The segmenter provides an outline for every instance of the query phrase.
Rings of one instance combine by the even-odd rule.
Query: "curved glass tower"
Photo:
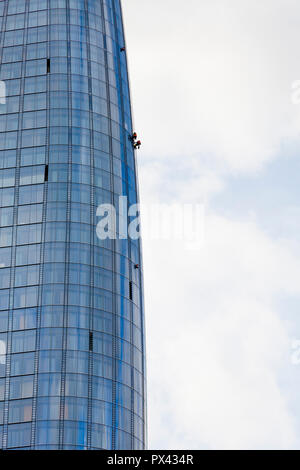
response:
[[[134,150],[130,137],[133,133],[125,47],[120,0],[0,0],[0,324],[0,449],[143,449],[145,445],[145,367],[143,302],[140,240],[117,236],[99,240],[96,231],[98,205],[113,204],[119,216],[119,196],[128,197],[128,206],[137,202],[137,187]],[[128,225],[131,219],[126,213],[121,222]]]

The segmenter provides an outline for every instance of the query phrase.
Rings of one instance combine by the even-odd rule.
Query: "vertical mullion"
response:
[[[46,220],[47,212],[48,188],[48,181],[44,181],[43,200],[42,231],[41,238],[40,259],[39,282],[38,304],[37,309],[37,322],[36,345],[34,371],[33,404],[32,411],[32,427],[31,446],[33,450],[36,445],[37,421],[38,391],[39,389],[38,383],[39,379],[40,353],[40,342],[41,330],[42,306],[44,291],[44,267],[46,243],[46,228],[47,224]],[[48,165],[49,160],[50,123],[50,76],[48,73],[46,76],[46,141],[46,148],[45,165]],[[50,57],[50,21],[49,0],[47,0],[47,57]]]
[[[24,86],[24,80],[26,61],[26,48],[25,46],[27,30],[28,10],[29,0],[26,0],[26,4],[24,26],[24,37],[22,56],[21,77],[19,102],[18,130],[17,135],[16,152],[15,185],[14,205],[13,214],[13,227],[11,253],[10,280],[9,312],[8,319],[7,346],[5,384],[5,392],[3,430],[3,449],[7,448],[8,426],[10,377],[11,371],[12,330],[13,324],[14,293],[15,291],[14,286],[16,254],[17,228],[17,221],[19,198],[20,161],[21,157],[21,145],[22,125]],[[6,7],[6,19],[7,21],[8,5],[8,1]]]
[[[112,450],[116,448],[116,404],[117,398],[116,393],[117,371],[117,344],[116,305],[116,294],[117,290],[116,269],[116,239],[111,240],[112,250],[112,318],[112,446]],[[107,55],[106,40],[107,31],[106,30],[104,7],[103,0],[101,0],[102,23],[103,27],[104,49],[106,84],[106,89],[108,113],[109,132],[110,160],[110,180],[111,204],[116,207],[115,202],[116,204],[114,189],[113,166],[112,138],[111,119],[111,110],[110,103],[108,63]]]
[[[64,449],[64,432],[65,410],[65,389],[66,367],[67,345],[68,323],[68,309],[69,287],[69,273],[70,251],[70,214],[71,194],[72,172],[72,95],[71,72],[70,34],[70,11],[69,0],[66,0],[66,18],[67,40],[67,64],[68,86],[68,171],[67,194],[66,232],[65,259],[64,286],[63,326],[62,358],[61,371],[61,385],[60,408],[59,431],[59,448]]]
[[[89,110],[90,142],[90,225],[91,229],[90,238],[90,292],[89,299],[90,297],[89,314],[89,338],[93,333],[94,303],[94,267],[95,237],[93,228],[94,224],[94,150],[93,139],[94,135],[93,130],[93,116],[92,87],[91,68],[90,45],[89,23],[88,0],[85,0],[85,12],[86,34],[87,65],[88,77]],[[88,399],[87,422],[87,448],[91,449],[92,421],[92,413],[93,393],[92,389],[93,379],[93,363],[94,355],[93,350],[89,347],[88,370]]]

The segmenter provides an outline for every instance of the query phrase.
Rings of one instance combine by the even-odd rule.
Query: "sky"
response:
[[[145,204],[160,203],[205,204],[204,228],[205,240],[199,251],[187,250],[183,241],[144,240],[145,304],[147,339],[149,449],[300,449],[300,433],[300,257],[300,105],[294,97],[296,83],[300,78],[300,5],[298,0],[122,0],[125,23],[135,125],[143,144],[138,156],[141,202]]]

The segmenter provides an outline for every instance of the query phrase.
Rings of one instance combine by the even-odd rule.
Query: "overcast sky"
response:
[[[296,0],[123,0],[135,121],[143,146],[138,155],[141,197],[143,203],[159,202],[206,203],[205,244],[200,251],[186,251],[182,242],[144,241],[144,249],[148,376],[149,448],[191,449],[300,448],[300,366],[299,362],[300,326],[300,106],[291,103],[292,83],[300,79],[300,3]]]

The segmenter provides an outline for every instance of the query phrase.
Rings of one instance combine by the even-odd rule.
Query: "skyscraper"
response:
[[[119,212],[119,196],[127,196],[129,205],[138,202],[134,149],[130,137],[133,133],[125,47],[120,0],[0,0],[0,70],[1,90],[6,89],[5,97],[0,95],[0,404],[0,449],[143,449],[145,445],[145,366],[142,267],[139,239],[113,238],[99,239],[96,232],[98,205],[111,203]]]

